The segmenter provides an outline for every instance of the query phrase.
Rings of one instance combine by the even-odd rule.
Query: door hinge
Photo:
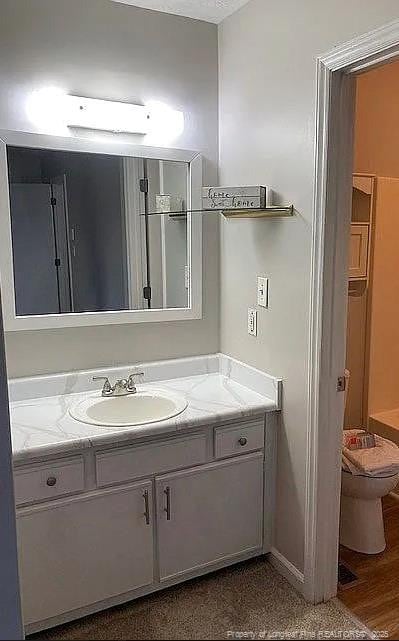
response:
[[[51,197],[50,202],[52,206],[55,206],[57,203],[57,201],[55,197]]]
[[[151,287],[149,286],[145,286],[143,289],[143,295],[144,299],[150,301],[151,299]]]
[[[147,178],[143,178],[145,179],[140,179],[139,183],[140,185],[140,192],[145,193],[143,194],[148,194],[149,188],[149,183]]]
[[[340,376],[337,380],[337,392],[345,392],[346,390],[346,377],[344,376]]]
[[[61,265],[61,260],[60,258],[56,258],[54,262],[55,262],[55,266],[58,267],[62,266]]]

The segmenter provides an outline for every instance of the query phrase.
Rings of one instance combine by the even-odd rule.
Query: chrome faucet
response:
[[[135,381],[135,377],[142,377],[144,376],[144,372],[137,372],[132,374],[128,377],[127,382],[126,389],[129,394],[133,394],[137,393],[137,391]]]
[[[104,376],[96,376],[92,378],[93,381],[102,380],[104,381],[102,392],[102,397],[111,397],[124,396],[137,393],[137,390],[135,382],[135,377],[140,376],[144,376],[144,372],[139,372],[131,374],[127,379],[121,379],[117,380],[113,386],[111,385],[108,377]]]
[[[109,381],[108,377],[104,376],[95,376],[91,379],[94,381],[100,380],[104,380],[104,383],[102,391],[102,396],[104,397],[113,395],[113,389]]]

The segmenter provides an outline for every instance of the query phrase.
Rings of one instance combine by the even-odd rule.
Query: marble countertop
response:
[[[87,397],[89,391],[84,391],[12,401],[10,404],[12,441],[14,462],[20,463],[50,455],[73,453],[86,448],[132,442],[147,436],[177,432],[202,426],[261,414],[279,409],[278,397],[272,398],[253,390],[227,375],[217,372],[203,374],[165,380],[144,386],[165,389],[183,395],[188,402],[187,408],[179,415],[171,419],[155,423],[123,429],[100,427],[79,422],[70,416],[69,408],[81,399]]]

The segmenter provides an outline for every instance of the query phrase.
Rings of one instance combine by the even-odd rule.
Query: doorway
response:
[[[305,523],[305,596],[314,602],[326,601],[337,594],[342,445],[342,428],[344,417],[344,376],[346,357],[346,333],[349,249],[348,244],[351,216],[353,170],[353,131],[355,108],[355,80],[357,75],[385,63],[393,61],[399,54],[399,21],[343,44],[317,60],[315,172],[312,261],[310,344],[307,483]]]
[[[399,98],[399,61],[394,61],[358,75],[356,79],[356,94],[352,202],[348,280],[348,315],[347,319],[345,412],[343,427],[343,443],[338,598],[356,615],[373,630],[386,632],[389,638],[398,638],[399,630],[396,613],[399,602],[399,496],[397,491],[399,463],[399,290],[397,283],[399,268],[399,219],[397,214],[399,198],[399,164],[397,158],[397,106]],[[356,449],[358,437],[367,439],[365,449]]]

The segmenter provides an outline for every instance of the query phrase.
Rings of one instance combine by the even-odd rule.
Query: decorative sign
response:
[[[230,209],[260,209],[264,208],[270,204],[271,189],[261,186],[248,186],[246,187],[204,187],[202,194],[203,209],[213,209],[217,210]]]

